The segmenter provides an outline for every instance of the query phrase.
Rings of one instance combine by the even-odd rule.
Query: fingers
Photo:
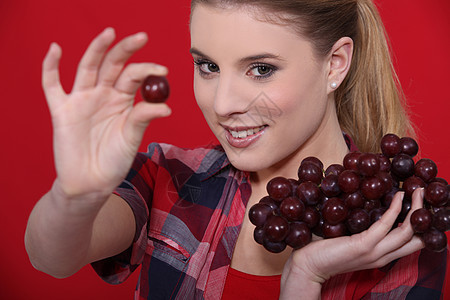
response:
[[[121,73],[126,62],[135,52],[144,46],[148,39],[146,34],[141,32],[127,37],[122,40],[113,47],[106,55],[102,63],[98,76],[97,80],[98,84],[109,86],[113,86]]]
[[[131,96],[134,96],[146,77],[151,74],[159,76],[163,76],[167,75],[167,69],[166,67],[151,63],[140,63],[138,64],[131,64],[126,67],[121,74],[117,80],[115,87],[118,90]]]
[[[59,62],[62,54],[62,50],[56,43],[52,43],[43,61],[42,70],[42,86],[44,90],[48,104],[50,108],[54,107],[55,102],[59,100],[66,95],[60,82],[59,69]]]
[[[115,31],[111,28],[107,28],[95,38],[88,47],[82,58],[79,63],[75,80],[73,90],[75,91],[90,88],[95,86],[97,82],[99,69],[103,60],[105,53],[114,40],[115,38]]]

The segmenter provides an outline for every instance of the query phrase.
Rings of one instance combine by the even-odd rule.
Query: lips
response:
[[[225,127],[225,135],[228,142],[231,146],[238,148],[244,148],[249,146],[258,140],[265,132],[267,126],[261,126],[257,127],[235,127],[231,128],[229,127]]]

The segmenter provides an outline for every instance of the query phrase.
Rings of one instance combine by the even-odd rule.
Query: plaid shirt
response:
[[[248,173],[237,170],[230,164],[224,152],[220,146],[191,149],[183,149],[165,144],[150,144],[147,153],[139,153],[126,180],[115,192],[129,203],[135,215],[137,229],[133,244],[129,249],[118,255],[92,264],[96,272],[106,281],[112,284],[122,283],[138,266],[142,265],[141,272],[134,299],[220,299],[224,286],[233,251],[251,192]],[[422,251],[396,261],[382,269],[356,272],[335,276],[325,283],[322,290],[322,299],[407,299],[439,299],[443,283],[446,265],[446,252],[437,254]],[[357,149],[346,136],[351,151]]]

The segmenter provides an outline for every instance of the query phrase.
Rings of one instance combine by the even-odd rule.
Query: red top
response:
[[[230,267],[226,279],[225,285],[221,300],[229,300],[244,299],[248,300],[275,299],[279,299],[280,287],[280,283],[281,275],[265,276],[261,276],[244,273]]]

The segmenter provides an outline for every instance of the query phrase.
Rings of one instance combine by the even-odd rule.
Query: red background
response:
[[[102,282],[88,266],[69,279],[58,280],[37,271],[30,265],[24,248],[23,239],[27,218],[34,204],[50,187],[55,175],[52,158],[51,136],[52,132],[48,110],[40,85],[40,72],[41,62],[50,43],[56,40],[62,47],[61,79],[66,90],[70,90],[77,63],[90,40],[107,26],[115,27],[119,38],[138,31],[147,31],[151,40],[145,48],[133,57],[133,61],[152,61],[167,65],[170,70],[169,79],[173,88],[169,104],[174,112],[170,118],[153,122],[144,139],[142,150],[149,141],[169,142],[182,146],[194,146],[211,142],[214,138],[207,127],[199,110],[196,106],[192,90],[192,64],[189,52],[189,34],[188,30],[189,0],[143,1],[92,0],[62,1],[52,0],[34,1],[28,0],[14,1],[2,0],[0,4],[0,83],[2,98],[0,135],[2,139],[0,150],[2,177],[0,181],[3,205],[0,210],[0,231],[2,243],[0,250],[1,267],[0,278],[0,298],[8,299],[131,299],[137,278],[137,272],[123,285],[113,287]],[[440,176],[450,180],[450,164],[446,156],[450,149],[448,116],[450,99],[448,95],[450,62],[447,51],[450,47],[450,3],[446,0],[379,0],[379,7],[392,42],[396,67],[407,96],[414,120],[419,130],[419,141],[423,156],[431,158],[438,163]]]

